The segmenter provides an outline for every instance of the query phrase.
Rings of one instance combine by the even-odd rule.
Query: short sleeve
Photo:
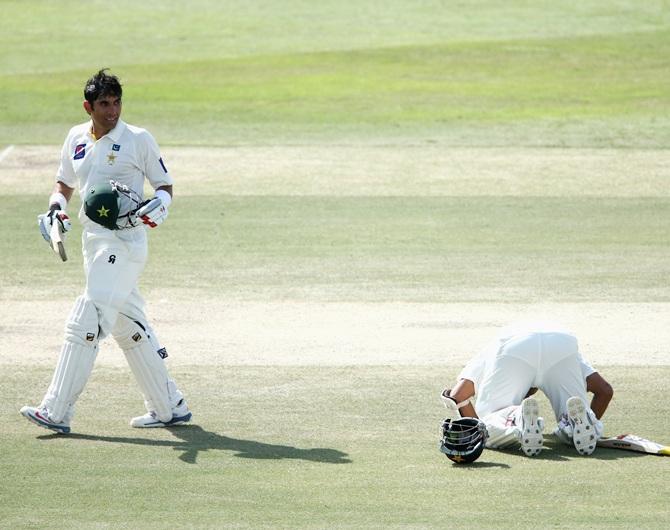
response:
[[[145,176],[154,190],[162,186],[168,185],[172,185],[173,181],[165,163],[161,156],[158,144],[152,135],[147,131],[143,131],[142,135],[143,143],[142,155],[144,159],[144,170]]]
[[[66,139],[62,147],[59,167],[55,179],[56,182],[60,181],[73,189],[77,186],[77,178],[72,164],[71,151],[72,150],[71,141],[72,135],[70,134]]]
[[[581,354],[578,354],[578,357],[583,377],[585,379],[589,376],[597,371],[593,367],[590,363],[581,356]]]
[[[458,379],[467,379],[473,382],[476,392],[483,376],[486,365],[488,359],[498,351],[500,345],[500,341],[494,341],[486,347],[468,362],[459,374]]]

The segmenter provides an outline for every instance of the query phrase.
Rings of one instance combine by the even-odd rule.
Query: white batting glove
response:
[[[50,232],[52,227],[55,222],[59,223],[59,227],[63,235],[71,229],[71,221],[65,211],[58,209],[51,209],[45,213],[38,216],[38,225],[42,236],[49,245],[51,242]]]
[[[136,214],[137,219],[151,228],[154,228],[164,222],[168,215],[168,209],[163,203],[160,197],[154,197],[143,204],[139,209]]]

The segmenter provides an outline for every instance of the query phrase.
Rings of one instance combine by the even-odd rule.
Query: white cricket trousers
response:
[[[134,320],[147,325],[143,299],[138,289],[138,281],[146,263],[148,252],[146,228],[140,227],[128,230],[110,231],[99,226],[86,227],[82,235],[84,266],[87,280],[85,296],[94,303],[98,311],[100,331],[99,340],[110,334],[120,312]]]
[[[144,312],[144,302],[137,288],[137,282],[146,262],[147,254],[147,236],[144,228],[113,232],[100,227],[85,227],[82,236],[84,263],[87,283],[84,295],[76,300],[65,326],[65,341],[50,385],[41,405],[47,408],[53,421],[69,423],[73,416],[75,403],[90,376],[98,349],[98,342],[112,332],[120,313],[128,315],[131,319],[142,323],[148,328]],[[146,329],[152,336],[154,330]]]
[[[586,384],[581,365],[577,341],[573,335],[561,332],[531,332],[515,336],[502,343],[497,355],[488,362],[479,388],[476,408],[481,418],[487,426],[489,433],[488,447],[504,447],[518,442],[520,434],[520,404],[531,387],[535,387],[544,392],[550,402],[557,421],[566,412],[566,400],[573,396],[579,396],[586,402]]]

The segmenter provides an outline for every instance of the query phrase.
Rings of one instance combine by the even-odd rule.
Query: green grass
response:
[[[73,436],[50,435],[18,417],[18,409],[27,402],[38,400],[50,376],[50,369],[3,366],[3,396],[0,417],[4,426],[0,470],[7,479],[0,482],[0,520],[6,528],[160,527],[322,528],[443,527],[447,521],[467,515],[468,528],[489,528],[494,519],[496,528],[536,528],[545,524],[559,528],[662,528],[669,514],[664,491],[670,459],[600,448],[592,458],[579,457],[575,451],[548,436],[547,449],[538,459],[529,459],[514,451],[486,451],[474,466],[461,468],[448,461],[438,450],[438,428],[442,413],[437,394],[457,373],[452,367],[184,367],[174,372],[197,414],[194,426],[152,431],[132,430],[126,420],[141,409],[141,400],[127,370],[97,369],[80,401]],[[670,413],[666,404],[656,402],[656,394],[670,375],[668,367],[602,367],[617,390],[606,426],[610,434],[630,431],[661,442],[667,435],[661,419]],[[548,403],[543,397],[541,407],[550,417]]]
[[[501,7],[489,2],[467,6],[420,2],[416,10],[400,2],[384,6],[384,15],[369,7],[327,2],[311,9],[306,3],[234,5],[227,9],[202,1],[207,12],[196,7],[133,7],[124,24],[114,28],[117,40],[127,42],[145,36],[143,47],[123,47],[133,53],[94,53],[101,44],[91,39],[99,20],[35,54],[28,51],[49,36],[49,23],[32,34],[34,17],[26,21],[24,12],[12,18],[4,38],[9,54],[0,67],[0,143],[60,143],[69,126],[86,118],[80,104],[83,81],[100,66],[112,66],[126,85],[126,120],[149,127],[163,144],[201,144],[214,145],[346,141],[432,141],[469,145],[669,146],[667,113],[669,107],[667,57],[670,52],[670,23],[661,2],[642,8],[625,1],[605,12],[592,3],[556,6],[543,2],[531,7],[524,1]],[[54,4],[35,2],[27,12],[50,17],[55,25],[65,12],[55,13]],[[87,49],[86,59],[78,60],[71,38]],[[157,25],[158,35],[151,35],[141,24]],[[150,22],[141,16],[143,8],[151,12]],[[122,2],[116,12],[126,14],[128,7]],[[5,2],[7,9],[17,9],[13,2]],[[485,23],[497,15],[497,25]]]
[[[114,12],[104,17],[101,12],[108,5],[100,0],[93,0],[88,4],[94,16],[86,16],[76,0],[36,0],[27,4],[19,0],[1,0],[4,17],[0,21],[0,48],[10,51],[0,57],[0,71],[8,74],[54,72],[69,68],[87,68],[103,59],[108,66],[172,63],[178,57],[183,63],[212,58],[249,57],[258,55],[377,48],[450,42],[481,42],[511,39],[534,39],[653,31],[667,26],[670,21],[665,0],[650,0],[642,4],[629,0],[621,0],[606,6],[597,0],[569,0],[559,3],[549,0],[500,2],[496,0],[479,0],[473,3],[441,0],[388,1],[381,5],[377,1],[363,0],[359,2],[288,0],[280,4],[261,0],[196,0],[186,3],[173,0],[150,0],[140,3],[124,0],[115,2]]]
[[[210,1],[78,2],[0,0],[0,150],[7,144],[61,144],[68,128],[86,118],[80,106],[83,81],[100,67],[110,66],[125,84],[124,119],[150,129],[162,145],[412,144],[485,146],[545,146],[632,149],[641,157],[647,148],[669,148],[670,14],[667,1],[453,1],[323,2]],[[440,528],[665,528],[668,517],[666,478],[670,459],[609,450],[584,459],[549,438],[541,459],[526,459],[517,452],[487,451],[473,467],[455,467],[436,448],[441,409],[436,393],[457,375],[458,366],[399,366],[305,367],[180,365],[173,372],[197,417],[192,427],[150,431],[130,430],[126,420],[142,411],[141,398],[127,370],[98,367],[81,398],[72,436],[60,437],[39,430],[18,416],[21,405],[40,402],[53,367],[29,365],[10,356],[1,357],[0,528]],[[548,191],[541,196],[498,196],[495,188],[467,197],[449,195],[449,182],[440,182],[438,196],[296,196],[290,188],[276,195],[222,195],[214,185],[202,195],[178,196],[167,223],[151,234],[151,259],[141,284],[150,301],[159,289],[187,299],[272,301],[484,302],[491,305],[577,302],[668,303],[669,198],[603,191],[602,177],[579,171],[586,185],[597,181],[598,197],[563,192],[555,170],[543,174],[539,163],[536,183],[545,180]],[[39,237],[34,220],[46,197],[0,191],[0,296],[12,335],[21,324],[12,311],[14,301],[70,300],[83,289],[78,222],[67,242],[71,261],[61,265]],[[605,421],[608,434],[631,432],[667,443],[669,366],[598,366],[617,391]],[[379,195],[402,195],[392,182],[418,177],[409,159]],[[659,190],[665,177],[662,151],[655,151],[648,182]],[[217,324],[202,316],[207,333]],[[630,161],[630,180],[641,178]],[[221,179],[217,166],[207,170]]]
[[[180,198],[165,226],[151,233],[151,251],[148,273],[143,280],[147,289],[168,287],[227,299],[389,300],[430,302],[485,301],[586,301],[669,302],[670,290],[665,281],[670,252],[668,239],[670,204],[667,198],[503,197],[275,197],[191,196]],[[12,197],[0,214],[0,220],[7,229],[0,234],[0,243],[11,251],[0,256],[4,285],[32,285],[32,292],[24,296],[65,296],[73,290],[70,283],[59,285],[57,279],[65,270],[78,282],[81,261],[77,221],[67,243],[72,260],[59,267],[36,232],[33,219],[23,212],[37,212],[44,199]]]

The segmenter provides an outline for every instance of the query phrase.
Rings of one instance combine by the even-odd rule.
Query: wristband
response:
[[[167,208],[169,207],[172,201],[172,198],[170,194],[166,191],[162,189],[158,189],[155,193],[156,198],[157,196],[161,201],[164,207]]]
[[[469,398],[459,403],[454,397],[450,396],[451,389],[445,389],[442,394],[443,398],[452,400],[456,405],[458,409],[459,409],[470,403],[471,403],[471,399]]]
[[[446,398],[451,400],[455,403],[457,408],[459,409],[469,404],[471,401],[469,398],[461,402],[460,403],[456,401],[456,399],[450,396],[445,396]]]
[[[58,192],[53,192],[49,198],[49,207],[56,204],[58,205],[60,210],[66,210],[67,204],[67,199],[62,193]]]

